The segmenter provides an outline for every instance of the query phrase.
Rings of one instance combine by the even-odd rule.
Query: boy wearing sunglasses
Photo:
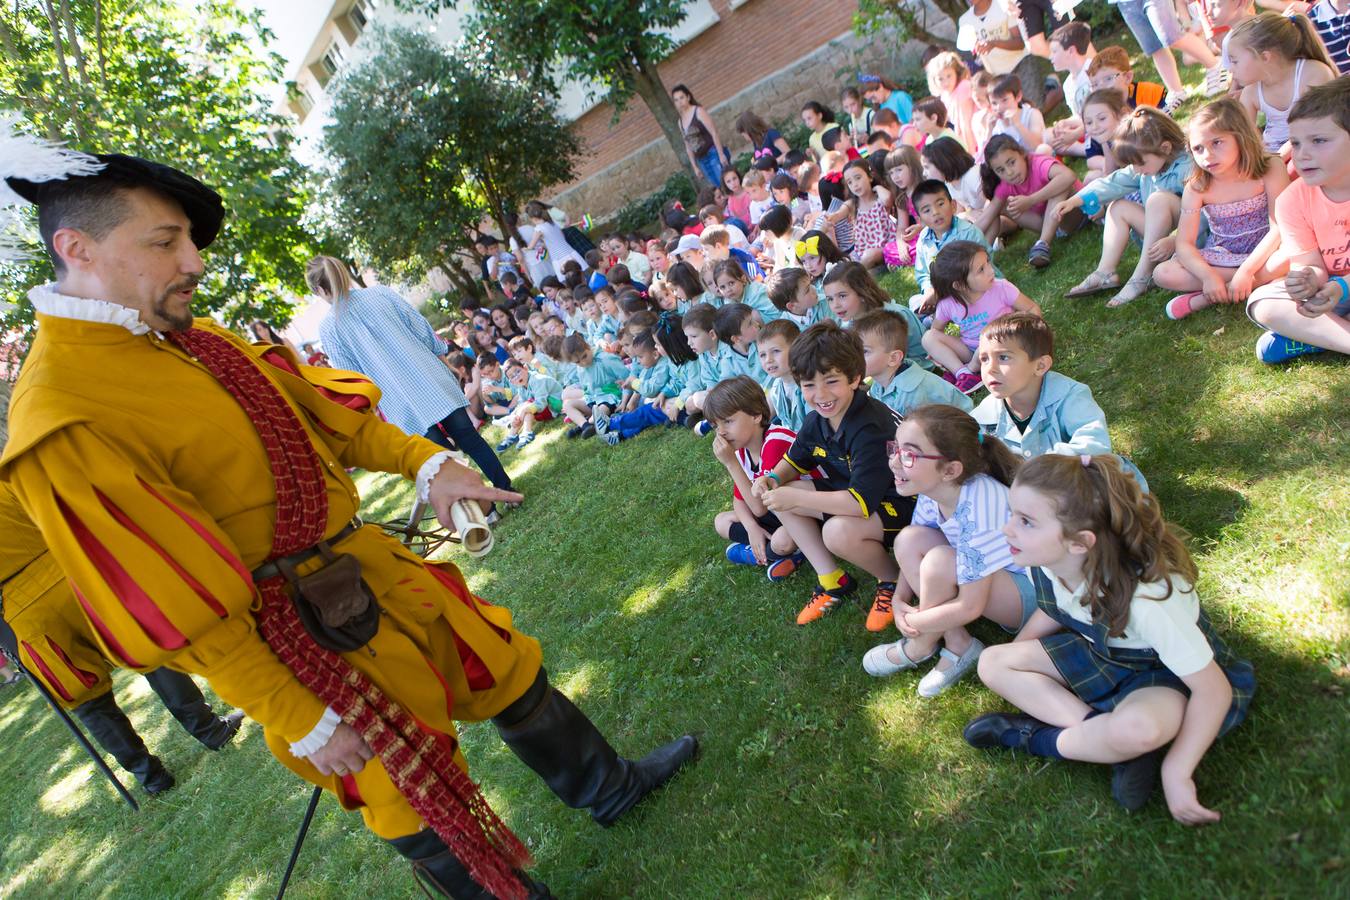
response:
[[[1016,454],[1026,459],[1046,453],[1072,455],[1113,453],[1104,413],[1088,386],[1051,369],[1053,364],[1054,338],[1051,328],[1042,318],[1031,314],[1013,312],[990,323],[982,333],[977,352],[982,366],[981,377],[990,394],[971,413],[986,434],[995,435]],[[1126,457],[1119,457],[1123,468],[1134,476],[1145,491],[1148,484],[1139,469]]]
[[[898,495],[885,452],[899,419],[885,404],[869,396],[861,384],[866,366],[862,341],[857,334],[828,321],[813,325],[792,343],[787,364],[802,392],[808,412],[792,446],[774,468],[754,480],[751,493],[775,514],[814,570],[818,580],[808,604],[798,613],[799,626],[818,620],[857,590],[857,582],[838,565],[837,556],[867,571],[878,580],[870,620],[888,622],[899,568],[891,551],[896,535],[909,522],[915,500]],[[824,473],[805,483],[802,476],[814,470]]]

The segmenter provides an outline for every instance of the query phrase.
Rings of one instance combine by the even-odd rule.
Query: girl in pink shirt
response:
[[[1051,263],[1050,245],[1056,235],[1057,227],[1062,226],[1066,232],[1072,232],[1083,220],[1081,214],[1062,222],[1046,212],[1075,194],[1082,186],[1072,171],[1053,157],[1030,153],[1010,135],[996,133],[985,147],[985,161],[982,171],[986,195],[991,195],[992,217],[1006,213],[1020,227],[1039,235],[1028,254],[1028,263],[1035,268],[1043,268]]]
[[[920,315],[933,315],[932,327],[923,335],[922,343],[932,359],[949,371],[948,380],[968,394],[980,385],[979,364],[976,351],[981,333],[989,323],[1013,311],[1042,315],[1040,307],[1011,283],[998,277],[986,248],[972,241],[954,241],[939,250],[930,267],[933,297],[920,311]],[[945,327],[955,321],[960,331],[959,337],[946,334]]]

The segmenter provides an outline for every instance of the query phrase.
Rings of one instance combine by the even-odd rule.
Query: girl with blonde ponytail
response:
[[[911,411],[897,429],[889,460],[899,495],[916,497],[915,514],[894,545],[901,573],[888,616],[874,608],[867,627],[878,632],[894,621],[903,639],[875,647],[864,656],[863,668],[875,677],[890,675],[939,656],[937,664],[918,682],[919,696],[934,697],[971,671],[985,645],[968,634],[965,626],[984,616],[1015,633],[1036,610],[1035,593],[1024,569],[1014,562],[1001,530],[1009,515],[1008,490],[1020,461],[999,439],[984,433],[970,415],[953,406],[932,403]]]
[[[1192,774],[1215,739],[1244,720],[1256,685],[1251,664],[1234,656],[1214,632],[1196,596],[1197,571],[1179,532],[1165,521],[1157,498],[1144,492],[1113,455],[1071,456],[1048,454],[1029,460],[1019,471],[1011,489],[1011,516],[1004,530],[1015,562],[1028,568],[1037,589],[1039,609],[1011,644],[989,648],[980,659],[979,674],[988,686],[1024,712],[983,715],[969,722],[963,736],[973,747],[1020,749],[1037,756],[1111,764],[1113,799],[1131,812],[1145,805],[1160,777],[1172,816],[1188,826],[1217,821],[1220,815],[1200,804]]]
[[[1303,15],[1286,15],[1266,10],[1242,21],[1231,30],[1228,40],[1228,51],[1233,78],[1244,87],[1239,98],[1255,124],[1258,112],[1264,114],[1263,142],[1268,152],[1279,153],[1288,162],[1289,114],[1295,102],[1307,88],[1333,81],[1337,76],[1337,70],[1313,24]]]

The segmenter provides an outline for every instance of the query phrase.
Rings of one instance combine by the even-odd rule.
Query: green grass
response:
[[[558,803],[483,724],[464,727],[466,751],[492,802],[535,851],[538,875],[561,897],[890,897],[899,895],[1348,896],[1350,729],[1345,693],[1350,660],[1350,369],[1344,358],[1309,358],[1282,368],[1264,368],[1251,354],[1257,331],[1236,307],[1205,311],[1180,324],[1164,320],[1159,290],[1121,310],[1059,297],[1095,263],[1100,231],[1056,244],[1054,267],[1037,273],[1024,266],[1025,236],[998,258],[1007,277],[1043,305],[1059,339],[1058,368],[1094,387],[1118,448],[1142,466],[1169,516],[1189,530],[1202,575],[1199,589],[1218,627],[1257,667],[1259,687],[1249,720],[1213,748],[1197,773],[1202,800],[1224,814],[1221,824],[1191,831],[1172,822],[1160,797],[1133,817],[1112,805],[1105,768],[972,751],[959,738],[968,718],[1004,705],[972,678],[935,701],[919,701],[912,673],[879,682],[861,672],[860,657],[876,640],[862,628],[863,608],[848,605],[810,628],[792,624],[809,586],[805,574],[773,587],[757,571],[725,564],[710,522],[730,493],[708,444],[683,431],[650,432],[616,449],[562,440],[557,427],[508,461],[528,504],[503,522],[491,557],[464,566],[476,591],[514,610],[520,628],[542,639],[551,676],[631,755],[688,729],[702,737],[702,757],[667,788],[608,832]],[[133,816],[99,778],[30,688],[0,694],[0,825],[4,831],[0,895],[13,898],[272,896],[309,791],[269,758],[256,723],[246,723],[239,747],[207,754],[175,725],[137,679],[119,675],[119,692],[138,727],[179,778],[179,787]],[[325,798],[291,887],[294,898],[402,898],[416,895],[403,862]],[[402,514],[409,488],[387,477],[363,476],[368,518]],[[907,273],[885,280],[895,297],[912,293]]]

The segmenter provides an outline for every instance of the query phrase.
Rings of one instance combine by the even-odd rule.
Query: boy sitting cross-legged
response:
[[[773,411],[775,424],[781,425],[795,433],[801,429],[807,412],[801,390],[793,378],[788,363],[790,348],[800,333],[798,326],[790,320],[783,318],[767,324],[761,329],[756,345],[759,362],[768,378],[764,388]]]
[[[905,352],[909,337],[907,324],[902,316],[893,311],[884,309],[867,312],[853,322],[852,327],[862,340],[866,367],[864,372],[871,380],[869,395],[881,401],[902,417],[918,406],[930,403],[948,404],[969,412],[973,407],[971,400],[953,385],[934,373],[906,361]]]
[[[733,509],[716,515],[714,526],[720,536],[731,542],[726,549],[726,558],[733,563],[765,566],[768,580],[776,583],[791,574],[805,558],[797,550],[791,536],[778,519],[751,490],[753,480],[776,466],[794,442],[795,434],[787,428],[770,424],[770,411],[763,389],[747,376],[741,375],[722,381],[708,392],[704,414],[715,429],[713,454],[728,470],[733,486]]]
[[[530,370],[522,361],[512,358],[505,367],[508,381],[513,385],[517,401],[511,413],[507,437],[497,445],[496,452],[501,453],[513,446],[525,447],[535,439],[534,423],[549,421],[562,412],[562,384],[542,372]]]
[[[1023,459],[1049,453],[1073,455],[1113,453],[1104,413],[1088,386],[1053,370],[1054,335],[1042,317],[1029,313],[1013,312],[989,323],[982,332],[978,347],[982,380],[990,394],[971,413],[986,434],[993,434]],[[1119,457],[1123,468],[1147,491],[1147,481],[1135,465],[1125,457]]]
[[[643,400],[633,410],[609,417],[601,429],[601,417],[597,414],[596,425],[602,432],[601,439],[610,446],[616,446],[623,440],[630,439],[647,428],[674,423],[680,413],[667,401],[679,393],[683,386],[683,373],[659,351],[656,337],[652,329],[648,328],[635,335],[631,342],[632,354],[636,367],[632,382],[633,392]]]
[[[1275,213],[1284,252],[1290,259],[1289,275],[1254,290],[1247,303],[1247,314],[1267,331],[1257,340],[1256,354],[1263,363],[1278,364],[1299,356],[1328,350],[1350,354],[1350,220],[1350,75],[1328,83],[1310,88],[1294,104],[1289,116],[1291,161],[1300,176],[1275,200]]]
[[[796,621],[803,625],[819,619],[857,589],[857,583],[838,566],[836,554],[871,573],[878,581],[873,608],[889,611],[899,569],[890,549],[898,532],[909,522],[915,501],[899,497],[888,465],[887,444],[896,429],[897,417],[884,403],[869,397],[861,385],[865,364],[861,338],[831,321],[813,325],[792,344],[788,364],[810,410],[793,444],[778,465],[754,481],[752,494],[780,519],[817,574],[817,586]],[[823,475],[808,483],[799,479],[818,467]]]

